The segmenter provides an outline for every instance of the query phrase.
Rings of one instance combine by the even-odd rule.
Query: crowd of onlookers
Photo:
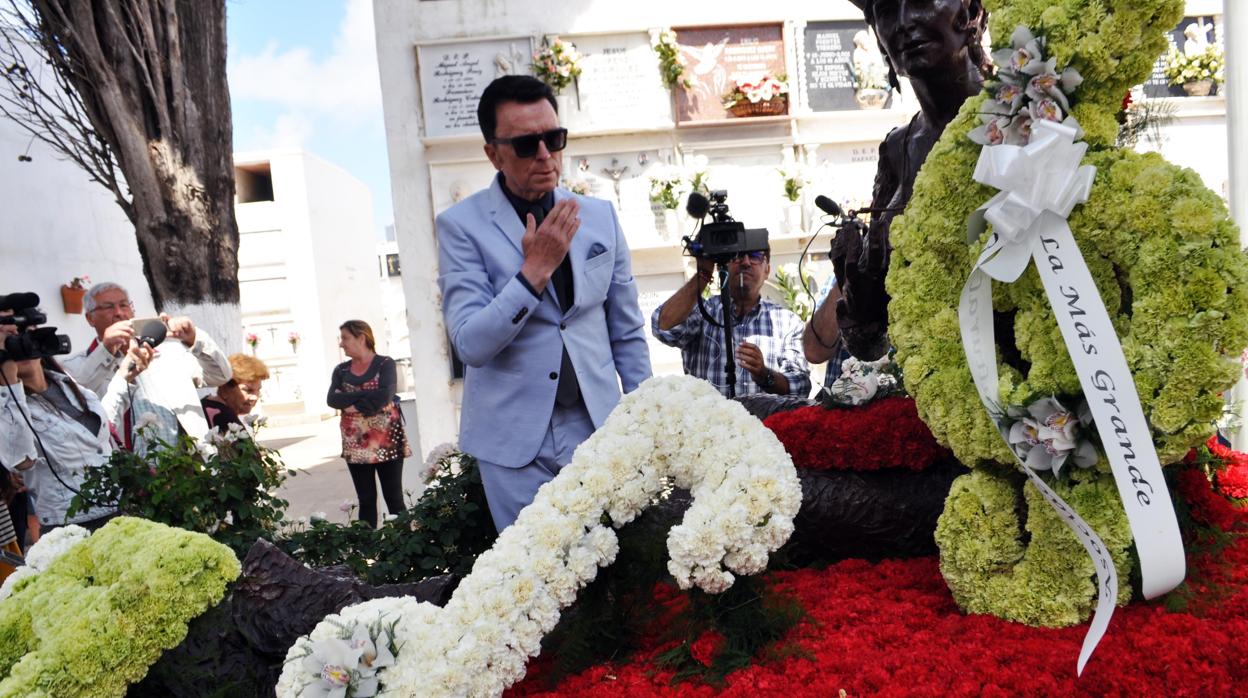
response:
[[[113,283],[99,283],[85,292],[83,313],[96,335],[87,346],[69,354],[68,343],[31,342],[36,332],[55,332],[38,326],[43,317],[35,307],[27,309],[35,321],[15,315],[15,309],[0,310],[0,488],[0,580],[19,563],[22,550],[52,529],[72,523],[93,531],[118,514],[111,502],[85,502],[85,507],[69,513],[89,468],[106,467],[119,448],[142,455],[175,444],[184,435],[201,441],[214,431],[223,434],[251,429],[250,416],[259,401],[263,382],[271,374],[263,361],[247,354],[226,355],[211,336],[187,317],[135,318],[135,307],[125,288]],[[377,481],[390,514],[404,511],[402,479],[403,459],[411,454],[396,396],[396,364],[390,357],[378,355],[372,328],[363,321],[351,320],[341,325],[339,344],[348,359],[333,369],[327,403],[340,411],[343,452],[359,499],[358,519],[377,525]],[[16,305],[8,299],[38,298],[30,294],[0,295],[0,309]]]
[[[135,320],[134,305],[125,289],[115,283],[101,283],[89,289],[84,299],[84,317],[96,334],[87,346],[71,354],[20,343],[20,334],[37,328],[3,320],[15,310],[0,310],[0,334],[7,348],[0,356],[0,481],[0,519],[0,548],[15,554],[54,528],[72,523],[94,531],[117,514],[110,502],[90,502],[70,516],[68,512],[88,469],[106,466],[115,450],[124,449],[142,454],[175,442],[184,434],[202,440],[213,430],[227,432],[233,424],[247,429],[245,420],[259,400],[262,381],[270,374],[261,360],[244,354],[225,355],[213,338],[187,318],[162,315],[148,320]],[[0,578],[12,567],[0,560]]]

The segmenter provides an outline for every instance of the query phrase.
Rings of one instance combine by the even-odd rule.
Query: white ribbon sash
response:
[[[971,216],[967,230],[974,240],[990,222],[994,230],[961,293],[959,316],[962,339],[971,373],[982,402],[998,426],[1004,416],[999,394],[992,312],[991,278],[1010,284],[1023,273],[1033,258],[1074,365],[1115,478],[1140,559],[1144,596],[1150,599],[1170,591],[1184,579],[1184,554],[1173,506],[1122,348],[1101,298],[1066,221],[1074,206],[1088,199],[1096,168],[1079,165],[1088,145],[1075,140],[1082,135],[1072,117],[1062,124],[1038,120],[1028,146],[997,145],[983,147],[973,179],[1002,190]],[[1100,537],[1015,454],[1029,479],[1060,514],[1091,556],[1097,571],[1098,599],[1096,609],[1080,653],[1077,669],[1080,674],[1107,627],[1116,602],[1118,583],[1114,564]]]

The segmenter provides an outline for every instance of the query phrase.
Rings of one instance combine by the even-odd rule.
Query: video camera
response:
[[[0,361],[22,361],[67,354],[71,351],[70,338],[66,335],[57,334],[55,327],[38,327],[47,321],[47,317],[38,307],[40,300],[38,294],[27,292],[0,296],[0,311],[13,310],[13,315],[0,315],[0,325],[14,325],[17,329],[17,335],[5,335],[3,347],[0,351]]]
[[[726,190],[711,191],[708,197],[696,191],[690,194],[685,210],[691,217],[701,220],[710,214],[712,221],[702,225],[696,237],[691,239],[687,236],[682,238],[685,248],[692,256],[723,264],[744,253],[769,250],[768,232],[765,228],[755,229],[746,229],[743,223],[735,221],[730,215],[726,202],[727,194]]]

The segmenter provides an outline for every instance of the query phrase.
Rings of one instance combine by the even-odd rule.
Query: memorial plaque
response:
[[[801,61],[802,72],[799,88],[802,92],[802,101],[813,111],[820,112],[842,110],[854,110],[859,108],[855,96],[856,81],[853,72],[854,37],[859,32],[868,29],[864,21],[821,21],[807,23],[804,34],[804,54]]]
[[[1143,85],[1145,97],[1152,98],[1188,97],[1181,85],[1170,85],[1165,73],[1166,57],[1167,50],[1155,61],[1152,73]],[[1185,32],[1190,25],[1203,23],[1211,27],[1215,26],[1213,16],[1201,16],[1199,17],[1185,17],[1175,29],[1167,33],[1168,47],[1176,48],[1180,51],[1184,49]],[[1206,39],[1211,43],[1216,43],[1216,37],[1206,34]],[[1218,94],[1220,86],[1215,85],[1213,94]]]
[[[644,31],[620,34],[564,37],[575,45],[583,57],[581,62],[582,74],[574,85],[565,89],[561,101],[561,121],[575,134],[594,131],[629,130],[670,127],[672,123],[670,95],[661,80],[657,58],[650,47],[650,35]]]
[[[675,89],[677,122],[690,122],[718,120],[732,118],[723,105],[724,98],[735,86],[735,78],[763,73],[778,77],[786,72],[785,51],[781,24],[743,26],[680,28],[675,30],[687,67],[687,74],[695,83],[690,89]]]
[[[430,163],[429,168],[432,203],[435,214],[440,213],[473,193],[490,186],[495,175],[496,171],[492,164],[482,156],[481,161],[445,163]]]
[[[417,58],[425,137],[433,137],[471,134],[478,131],[476,109],[481,93],[492,80],[505,74],[531,74],[532,37],[513,37],[495,39],[448,42],[417,45]]]

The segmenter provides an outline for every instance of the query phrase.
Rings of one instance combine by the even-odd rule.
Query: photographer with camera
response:
[[[135,320],[134,305],[125,289],[117,284],[105,282],[89,288],[84,300],[84,316],[98,336],[85,350],[66,359],[65,368],[82,385],[102,395],[118,371],[132,340],[156,350],[150,369],[134,384],[132,391],[133,406],[118,431],[125,449],[145,451],[154,438],[169,444],[175,443],[181,430],[199,440],[209,433],[209,425],[201,406],[197,388],[216,388],[226,383],[233,377],[230,363],[215,341],[185,317],[172,317],[162,313],[158,318]],[[156,420],[137,435],[131,415],[149,415]],[[161,344],[166,336],[180,341]]]
[[[698,194],[690,196],[689,213],[698,219],[711,212],[714,222],[704,225],[697,241],[687,241],[688,250],[697,257],[697,274],[652,313],[651,333],[665,345],[681,348],[684,373],[709,381],[726,397],[750,395],[761,392],[806,397],[811,389],[809,369],[802,351],[802,322],[794,313],[761,297],[761,290],[771,272],[770,253],[765,230],[747,230],[728,216],[725,191],[713,192],[710,201]],[[711,296],[700,309],[699,299],[712,278],[716,262],[726,270],[726,297],[730,299],[735,381],[730,381],[725,369],[727,362],[722,324],[724,300],[721,296]]]
[[[94,531],[116,513],[110,505],[95,505],[71,518],[67,517],[68,506],[81,485],[86,468],[106,465],[113,450],[110,427],[116,427],[129,401],[128,381],[134,380],[147,366],[153,350],[137,344],[126,352],[102,399],[76,383],[52,357],[69,352],[69,338],[55,334],[55,328],[36,326],[47,319],[36,307],[39,298],[35,294],[13,294],[0,298],[0,324],[15,327],[17,331],[6,335],[0,357],[0,462],[20,472],[27,488],[34,494],[35,508],[43,533],[70,522]]]

